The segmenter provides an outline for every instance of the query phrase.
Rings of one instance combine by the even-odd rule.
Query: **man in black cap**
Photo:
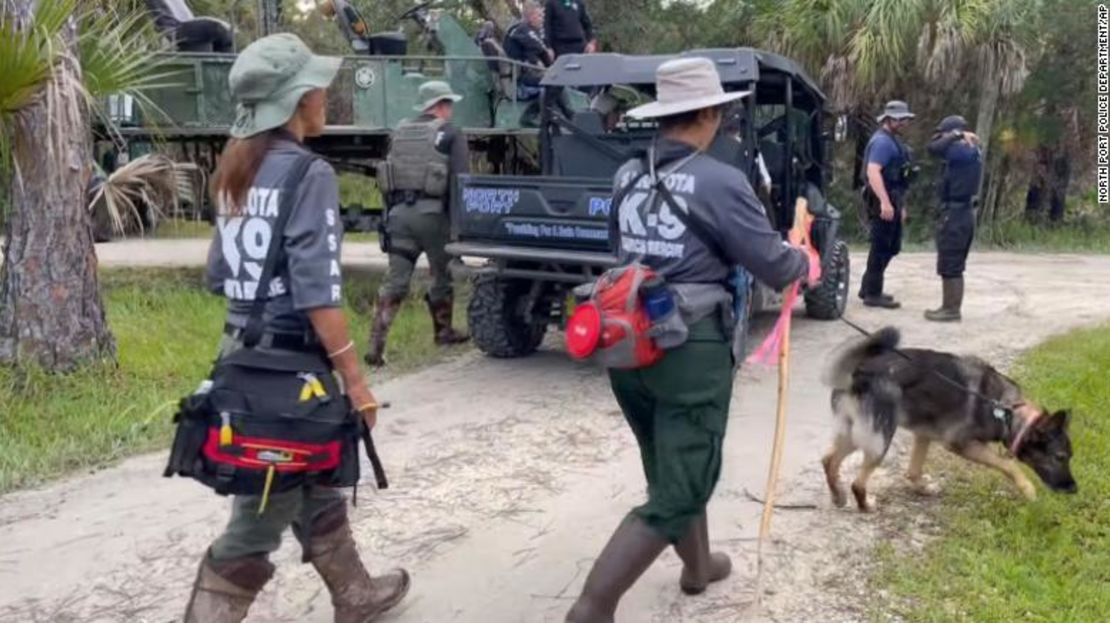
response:
[[[898,136],[915,116],[904,101],[889,101],[878,120],[881,126],[872,136],[865,150],[864,159],[866,170],[864,197],[865,208],[871,220],[871,243],[866,272],[863,277],[859,295],[866,306],[895,309],[901,306],[893,297],[884,293],[884,273],[890,262],[901,250],[902,229],[906,214],[904,199],[909,186],[912,173],[912,157],[909,149]]]
[[[982,153],[977,136],[967,130],[968,124],[962,116],[954,115],[942,120],[927,148],[928,152],[944,161],[944,172],[939,188],[940,202],[936,235],[937,259],[937,273],[942,278],[943,302],[939,309],[925,311],[925,319],[938,322],[960,321],[964,286],[963,274],[966,266],[966,260],[974,237],[975,221],[975,209],[982,173]]]
[[[546,0],[544,7],[543,28],[547,47],[553,51],[556,57],[569,54],[594,53],[597,48],[592,22],[583,0]]]

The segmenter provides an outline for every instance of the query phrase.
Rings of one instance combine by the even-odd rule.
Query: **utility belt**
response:
[[[263,332],[259,339],[257,346],[264,348],[309,353],[317,353],[322,352],[322,345],[313,331],[306,331],[299,334],[295,333]],[[226,322],[223,331],[226,336],[239,341],[243,341],[246,330]]]
[[[394,190],[389,195],[389,199],[387,203],[390,208],[402,205],[413,205],[417,202],[425,199],[442,201],[445,198],[438,196],[433,196],[423,191],[417,190]]]

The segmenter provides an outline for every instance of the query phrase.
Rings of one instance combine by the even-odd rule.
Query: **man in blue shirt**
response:
[[[967,122],[962,116],[954,115],[942,120],[927,148],[928,153],[944,161],[943,177],[939,186],[940,203],[936,236],[937,258],[937,273],[942,278],[943,302],[939,309],[925,311],[925,319],[938,322],[960,321],[964,286],[963,274],[966,266],[966,261],[974,236],[976,218],[975,211],[983,167],[981,150],[978,137],[967,130]]]
[[[888,103],[878,119],[881,126],[870,139],[864,154],[866,170],[864,197],[865,207],[871,220],[871,244],[866,271],[863,277],[859,295],[866,306],[895,309],[901,306],[893,297],[884,293],[884,273],[890,262],[901,250],[902,229],[906,214],[904,200],[912,173],[912,157],[909,149],[898,136],[915,116],[905,102],[896,100]]]

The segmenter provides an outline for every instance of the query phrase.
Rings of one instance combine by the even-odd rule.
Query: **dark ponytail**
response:
[[[210,187],[211,200],[218,210],[226,208],[229,215],[235,216],[241,214],[250,189],[274,138],[274,132],[269,131],[248,138],[229,140],[219,159]]]

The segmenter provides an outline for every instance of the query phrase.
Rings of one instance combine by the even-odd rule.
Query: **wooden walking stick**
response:
[[[771,458],[757,543],[757,566],[755,608],[762,606],[763,586],[763,547],[770,530],[783,453],[789,383],[790,357],[790,336],[792,311],[798,295],[799,282],[795,282],[790,288],[786,295],[780,317],[772,333],[753,356],[753,360],[770,364],[773,359],[774,350],[777,346],[778,385],[776,419]],[[799,198],[796,204],[794,225],[789,235],[790,242],[797,245],[803,245],[812,251],[811,230],[813,218],[808,209],[806,199]]]

